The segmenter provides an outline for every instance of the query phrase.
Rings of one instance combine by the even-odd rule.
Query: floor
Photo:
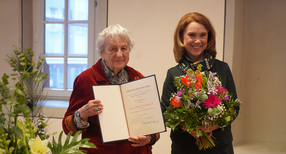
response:
[[[286,145],[280,144],[261,143],[260,143],[244,143],[246,144],[236,145],[235,145],[234,149],[234,153],[237,154],[286,154]]]

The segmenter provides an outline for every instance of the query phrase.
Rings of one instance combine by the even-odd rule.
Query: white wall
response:
[[[121,1],[113,0],[109,0],[108,17],[108,25],[118,23],[132,32],[132,36],[135,40],[135,46],[130,55],[130,60],[128,64],[138,70],[145,75],[156,74],[160,91],[166,75],[167,69],[176,65],[173,54],[173,37],[175,29],[181,17],[190,12],[199,12],[205,14],[212,22],[217,33],[217,41],[218,59],[222,59],[223,51],[224,11],[224,0],[208,1],[210,0],[202,0],[198,1],[194,0],[150,0],[119,0]]]
[[[132,32],[132,36],[135,40],[135,46],[130,55],[130,60],[128,65],[138,70],[146,76],[152,74],[156,74],[160,95],[162,94],[162,88],[166,75],[168,69],[176,65],[173,54],[173,37],[175,29],[181,17],[190,12],[200,12],[207,16],[211,21],[217,33],[217,58],[221,60],[223,59],[223,48],[224,26],[224,16],[225,0],[217,0],[213,1],[207,0],[202,0],[198,1],[194,0],[137,0],[109,0],[108,17],[108,25],[118,23]],[[171,130],[168,127],[168,132],[162,133],[160,141],[153,146],[153,154],[168,154],[171,150],[171,143],[169,135]]]

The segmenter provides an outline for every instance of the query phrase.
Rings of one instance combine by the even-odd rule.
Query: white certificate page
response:
[[[99,116],[99,120],[101,131],[103,142],[109,142],[113,141],[120,140],[128,139],[129,135],[123,105],[120,89],[120,85],[97,85],[92,87],[93,88],[94,96],[97,99],[101,100],[102,103],[104,107],[103,106],[103,111]]]
[[[127,123],[129,128],[129,132],[130,136],[135,136],[152,134],[162,132],[167,130],[164,123],[163,116],[161,109],[159,95],[157,87],[156,80],[154,75],[148,77],[133,81],[121,85],[121,90],[124,102],[125,111],[127,120]]]

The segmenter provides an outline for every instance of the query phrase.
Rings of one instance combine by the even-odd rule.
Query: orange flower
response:
[[[200,74],[196,74],[197,83],[198,82],[202,83],[201,82],[203,81],[201,75]]]
[[[181,103],[178,101],[176,97],[175,96],[171,102],[172,105],[178,108],[181,107]]]
[[[201,82],[196,82],[195,84],[195,88],[198,90],[202,89],[202,87]]]
[[[181,79],[182,83],[186,86],[190,86],[191,84],[190,79],[189,81],[190,77],[188,74],[186,77],[182,77]]]

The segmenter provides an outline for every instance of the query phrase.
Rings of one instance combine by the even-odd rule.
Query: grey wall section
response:
[[[285,69],[286,63],[285,59],[286,55],[285,47],[286,41],[285,37],[286,35],[286,20],[285,16],[286,12],[286,0],[245,0],[245,17],[244,50],[243,61],[239,63],[243,68],[242,78],[244,106],[245,128],[246,132],[245,136],[246,141],[253,142],[266,142],[285,145],[286,143],[286,132],[285,111],[286,105],[285,101],[286,83],[286,74]]]
[[[225,38],[224,47],[225,45],[224,59],[229,65],[232,70],[232,73],[235,81],[238,98],[243,101],[243,97],[242,90],[243,92],[242,77],[243,72],[242,65],[243,57],[243,53],[244,45],[243,47],[244,39],[244,4],[244,0],[226,0],[226,21],[225,34]],[[236,144],[243,143],[245,139],[244,114],[244,102],[241,107],[240,113],[236,120],[232,124],[232,129],[234,141],[233,143]]]
[[[13,51],[13,45],[14,45],[20,48],[33,47],[33,42],[32,44],[33,36],[33,31],[32,33],[33,27],[33,18],[32,11],[33,13],[32,6],[32,0],[0,0],[0,56],[0,65],[1,67],[0,72],[1,78],[3,73],[7,73],[8,75],[12,73],[11,68],[5,59],[7,54],[11,54]]]
[[[33,47],[33,13],[33,3],[32,5],[33,0],[22,0],[21,4],[22,8],[22,16],[21,14],[22,21],[21,21],[23,26],[22,27],[22,49],[23,49],[27,47]]]
[[[8,75],[12,72],[11,68],[7,62],[5,60],[7,56],[5,56],[13,51],[13,45],[15,45],[19,47],[21,47],[21,4],[20,0],[8,0],[10,1],[4,0],[0,0],[0,59],[0,73],[1,79],[3,74],[3,73],[7,73]]]
[[[286,1],[282,0],[227,0],[227,3],[233,3],[233,13],[230,18],[235,18],[231,26],[233,34],[229,37],[233,43],[226,39],[225,44],[232,43],[231,47],[226,51],[226,58],[232,66],[232,70],[236,84],[238,93],[243,102],[239,119],[235,121],[233,126],[234,138],[235,143],[250,145],[263,145],[260,147],[267,148],[266,144],[275,145],[276,149],[269,148],[270,151],[279,151],[279,147],[285,147],[286,141],[286,135],[285,110],[286,104],[284,100],[284,94],[286,90],[286,74],[284,70],[286,63],[284,59],[286,55],[285,48],[286,21],[285,14]],[[228,11],[226,15],[230,15]]]

